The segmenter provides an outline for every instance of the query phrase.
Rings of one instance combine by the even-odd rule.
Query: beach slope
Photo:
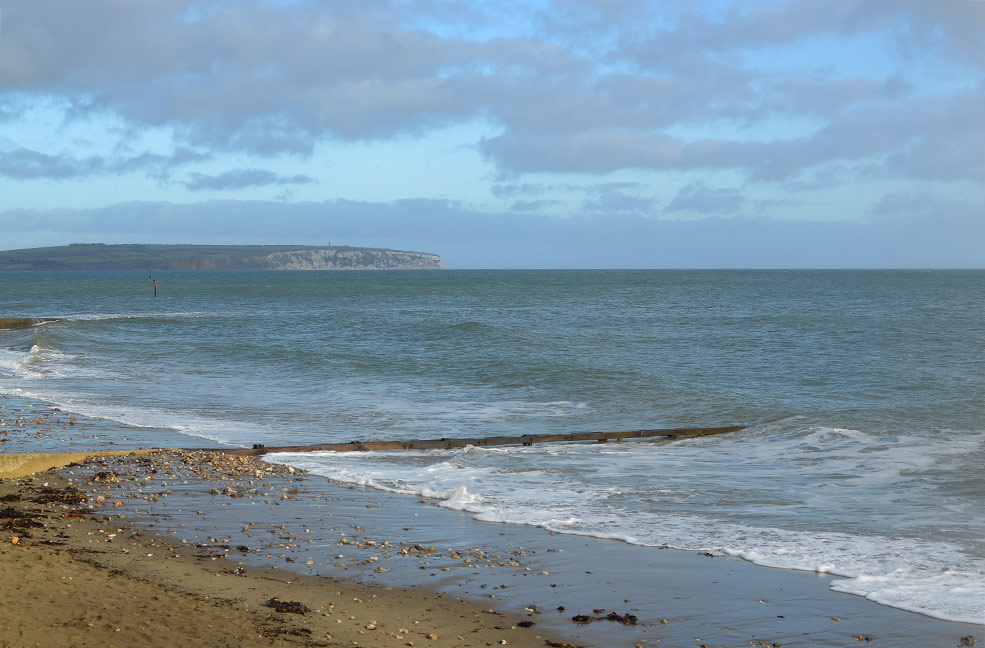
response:
[[[185,544],[131,526],[124,517],[96,517],[87,509],[88,496],[51,472],[32,478],[0,480],[0,560],[4,571],[0,591],[4,614],[0,626],[0,647],[115,646],[429,646],[434,647],[503,645],[524,646],[565,645],[496,612],[421,588],[409,590],[341,583],[329,578],[307,577],[269,568],[241,568],[211,547]]]

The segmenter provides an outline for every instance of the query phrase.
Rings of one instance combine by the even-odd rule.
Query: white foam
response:
[[[697,439],[659,444],[633,442],[607,445],[559,444],[520,448],[467,448],[462,450],[274,455],[267,459],[294,465],[331,478],[398,493],[435,498],[443,506],[470,512],[479,520],[539,526],[557,532],[623,540],[634,544],[728,553],[765,566],[814,571],[838,576],[831,587],[893,606],[948,620],[985,624],[985,543],[958,542],[958,538],[908,536],[891,530],[911,520],[920,528],[927,514],[911,489],[913,501],[899,501],[897,489],[919,479],[923,471],[952,467],[985,447],[985,433],[969,433],[953,444],[929,444],[919,439],[899,441],[837,428],[818,428],[794,435],[742,435],[729,439]],[[949,526],[965,521],[965,534],[971,538],[985,521],[969,518],[958,509]]]
[[[985,625],[985,589],[981,573],[969,570],[944,569],[936,573],[921,573],[916,576],[909,569],[882,575],[864,575],[832,582],[832,590],[859,595],[881,604],[923,614],[950,621],[975,623]]]
[[[196,311],[182,311],[170,312],[119,313],[73,314],[64,315],[63,319],[71,321],[92,321],[115,320],[144,319],[203,317],[213,316],[212,314]]]
[[[0,369],[1,375],[11,376],[15,376],[18,371],[22,369],[20,363],[23,361],[25,353],[8,349],[0,348]]]
[[[124,405],[116,406],[90,402],[85,394],[53,393],[38,389],[19,387],[6,387],[3,392],[27,399],[49,403],[64,411],[94,419],[110,421],[135,428],[169,430],[187,436],[204,439],[234,446],[242,445],[239,440],[251,436],[258,437],[270,431],[265,427],[255,423],[225,419],[218,419],[186,413],[148,407],[141,408]]]
[[[27,353],[4,349],[0,351],[0,365],[12,376],[35,376],[41,374],[41,364],[46,359],[56,357],[56,353],[44,350],[37,345],[33,345]]]

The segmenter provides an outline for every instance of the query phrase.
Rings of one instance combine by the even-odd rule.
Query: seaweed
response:
[[[263,603],[264,606],[272,608],[279,613],[290,613],[304,615],[311,611],[307,606],[302,603],[294,601],[281,601],[276,598],[271,598]]]

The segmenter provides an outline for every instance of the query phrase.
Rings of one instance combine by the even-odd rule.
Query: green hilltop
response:
[[[0,271],[60,271],[142,269],[168,270],[306,269],[439,269],[444,267],[439,256],[434,254],[374,248],[362,248],[346,246],[236,245],[104,244],[90,243],[50,247],[0,251]]]

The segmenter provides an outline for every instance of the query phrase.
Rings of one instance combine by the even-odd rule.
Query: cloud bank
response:
[[[809,59],[783,67],[765,61],[771,52],[800,43],[832,39],[832,47],[854,38],[886,38],[894,50],[979,74],[985,57],[985,9],[973,2],[843,0],[834,6],[809,0],[740,3],[718,12],[702,2],[563,2],[541,12],[518,3],[512,17],[533,23],[529,30],[486,36],[471,26],[495,19],[485,4],[449,2],[351,3],[171,0],[130,3],[106,0],[71,3],[41,0],[7,5],[0,79],[9,106],[18,96],[46,96],[60,101],[71,119],[111,112],[135,129],[168,126],[183,144],[259,154],[309,153],[318,139],[379,140],[482,117],[502,131],[477,143],[480,151],[504,173],[546,172],[602,174],[623,169],[734,169],[756,179],[782,180],[823,164],[884,158],[880,172],[896,177],[984,179],[985,95],[980,86],[942,87],[919,92],[901,77],[859,65],[855,75]],[[752,125],[811,117],[815,125],[793,136],[753,134]],[[68,173],[99,172],[98,166],[77,160],[75,165],[35,164],[32,172],[56,178]],[[728,124],[734,132],[716,137],[682,132],[711,124]]]
[[[504,258],[519,265],[570,265],[576,257],[627,267],[827,265],[979,265],[967,242],[979,242],[985,191],[985,2],[905,0],[744,0],[520,0],[510,3],[463,0],[377,0],[327,3],[314,0],[90,0],[5,3],[0,48],[0,215],[4,247],[53,241],[55,234],[191,240],[227,232],[230,209],[250,213],[251,242],[342,233],[353,243],[436,249],[461,266],[503,265],[471,241],[496,240]]]

